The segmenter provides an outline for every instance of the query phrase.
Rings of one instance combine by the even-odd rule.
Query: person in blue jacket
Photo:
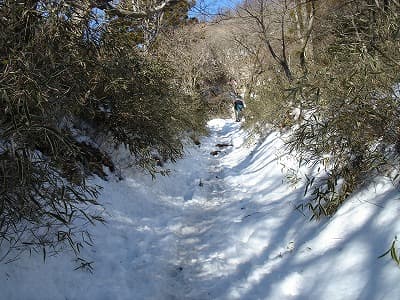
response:
[[[234,107],[236,122],[240,122],[242,117],[242,112],[244,108],[244,103],[243,99],[239,96],[236,96],[234,99]]]

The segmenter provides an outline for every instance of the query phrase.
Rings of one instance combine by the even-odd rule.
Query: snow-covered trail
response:
[[[221,164],[221,157],[232,151],[233,143],[233,136],[234,132],[239,130],[238,124],[233,123],[229,123],[224,126],[211,126],[211,135],[203,141],[201,154],[204,160],[208,162],[205,166],[204,178],[198,178],[198,186],[190,198],[186,198],[183,206],[182,221],[182,225],[176,233],[179,241],[178,246],[179,268],[181,275],[176,279],[182,281],[182,289],[178,299],[211,299],[212,297],[209,284],[205,284],[210,277],[204,267],[212,261],[218,259],[218,255],[209,257],[207,255],[215,245],[210,245],[210,235],[214,235],[215,231],[220,231],[221,221],[223,214],[224,204],[229,201],[228,194],[234,189],[225,182],[225,175],[224,168]]]
[[[276,224],[280,224],[286,228],[288,219],[295,221],[300,214],[294,211],[291,203],[298,195],[284,183],[284,179],[279,167],[279,163],[284,163],[277,158],[276,147],[281,145],[270,142],[263,146],[266,153],[261,157],[257,157],[259,149],[247,145],[238,123],[216,121],[210,123],[211,136],[202,143],[204,159],[209,161],[205,178],[198,179],[202,182],[190,199],[186,199],[182,216],[184,225],[178,231],[179,241],[178,252],[181,259],[179,280],[183,281],[183,293],[179,297],[183,299],[253,299],[255,293],[252,289],[257,288],[261,277],[272,272],[273,266],[264,267],[257,269],[264,260],[280,258],[294,247],[293,241],[282,232]],[[296,294],[296,283],[291,283],[290,291],[283,290],[283,297],[286,292]],[[267,175],[259,179],[256,173],[265,168]],[[210,156],[210,152],[221,151],[218,155]],[[276,243],[277,235],[282,235],[280,243]],[[269,191],[268,195],[269,199],[265,199],[265,190]],[[264,296],[269,293],[261,286]],[[270,245],[272,239],[275,245]]]
[[[81,256],[92,262],[93,274],[82,269],[74,270],[80,263],[73,261],[73,255],[65,254],[58,257],[48,257],[44,264],[41,253],[24,257],[11,264],[0,264],[0,299],[23,300],[226,300],[284,299],[309,300],[398,299],[400,295],[400,271],[388,257],[377,259],[390,245],[395,235],[400,233],[400,204],[397,191],[384,179],[377,180],[375,184],[351,197],[332,219],[312,223],[294,208],[303,195],[300,183],[295,187],[289,185],[282,172],[296,167],[296,162],[282,154],[282,142],[278,133],[271,132],[262,143],[246,143],[246,134],[235,121],[218,119],[209,122],[210,135],[203,138],[200,147],[188,146],[186,156],[171,167],[171,175],[152,180],[150,176],[133,169],[124,170],[122,181],[111,175],[108,182],[95,178],[92,183],[104,186],[100,199],[105,208],[106,225],[98,225],[92,229],[95,245],[83,249]],[[210,155],[214,151],[222,151],[215,155]]]

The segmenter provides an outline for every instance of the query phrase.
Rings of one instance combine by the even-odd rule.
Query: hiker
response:
[[[244,108],[244,103],[243,99],[239,96],[236,96],[234,99],[234,107],[236,122],[240,122],[242,117],[242,111]]]

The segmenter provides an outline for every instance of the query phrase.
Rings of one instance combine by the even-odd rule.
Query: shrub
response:
[[[397,168],[396,164],[394,146],[399,138],[399,100],[394,91],[394,84],[399,81],[399,39],[394,35],[399,21],[395,5],[394,11],[373,5],[368,5],[363,1],[354,1],[358,4],[344,4],[340,10],[333,10],[316,30],[326,34],[326,39],[319,42],[319,47],[314,49],[316,60],[310,68],[305,81],[299,82],[292,87],[296,98],[304,110],[304,119],[295,130],[289,145],[291,150],[296,150],[301,161],[309,165],[319,167],[319,172],[312,174],[313,179],[308,182],[307,188],[311,194],[307,206],[312,210],[314,217],[333,214],[350,194],[379,174],[385,175],[389,169]],[[373,23],[366,23],[362,20],[368,20]]]
[[[81,246],[92,243],[85,224],[104,221],[96,208],[99,189],[87,183],[87,177],[94,174],[104,177],[103,164],[113,169],[112,161],[93,141],[99,136],[111,136],[115,145],[126,145],[132,153],[135,162],[151,172],[156,172],[155,163],[152,155],[155,151],[164,159],[176,160],[182,153],[181,137],[187,128],[200,129],[204,124],[204,116],[194,100],[182,92],[172,79],[176,74],[164,63],[142,55],[133,40],[129,39],[129,31],[125,28],[116,28],[118,22],[108,22],[98,28],[87,26],[95,18],[89,13],[77,21],[72,16],[76,8],[63,2],[55,3],[24,1],[0,1],[0,8],[0,91],[0,238],[1,248],[7,255],[8,249],[33,250],[42,249],[44,254],[51,250],[58,251],[68,245],[78,256]],[[88,142],[77,141],[84,132]]]

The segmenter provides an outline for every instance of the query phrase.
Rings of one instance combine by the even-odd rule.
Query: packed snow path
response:
[[[91,183],[103,186],[100,199],[105,208],[106,225],[98,225],[92,229],[95,245],[84,249],[81,256],[92,262],[93,272],[83,269],[73,270],[81,264],[68,253],[57,257],[48,257],[44,264],[41,254],[26,256],[13,263],[0,265],[0,299],[20,300],[163,300],[298,299],[311,300],[398,299],[400,294],[400,270],[388,257],[377,259],[390,245],[395,235],[400,233],[400,204],[397,191],[383,179],[349,199],[333,218],[318,223],[310,221],[295,208],[303,196],[301,184],[289,185],[282,171],[290,174],[297,164],[282,153],[282,141],[277,133],[270,133],[262,143],[246,142],[246,133],[240,129],[240,124],[229,120],[214,120],[209,123],[210,135],[203,138],[200,147],[188,146],[186,156],[171,167],[171,176],[152,178],[134,169],[125,169],[121,180],[111,174],[108,182],[96,178]],[[125,154],[121,153],[116,159],[121,160]]]

